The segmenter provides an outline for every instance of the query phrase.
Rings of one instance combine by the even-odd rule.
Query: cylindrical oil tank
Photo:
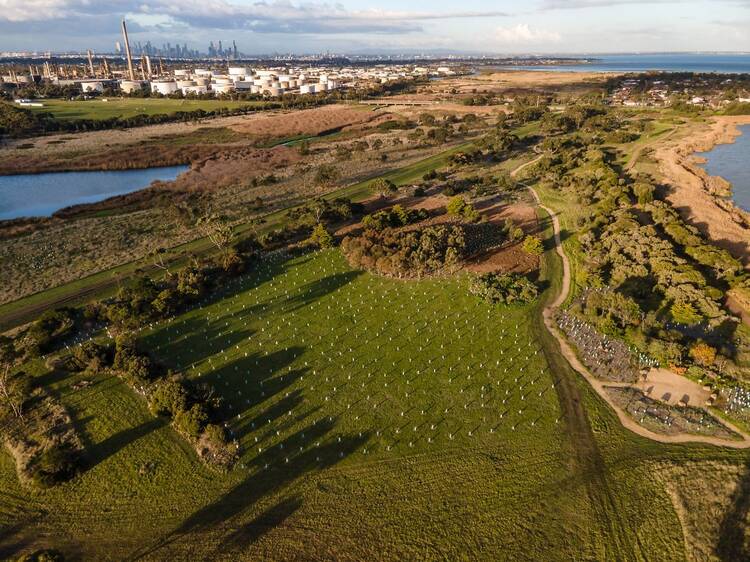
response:
[[[158,93],[164,95],[169,95],[174,93],[178,91],[178,82],[172,81],[153,81],[151,85],[152,92]]]
[[[235,89],[234,84],[212,84],[212,90],[217,94],[227,94],[233,92]]]
[[[122,80],[119,82],[120,90],[125,93],[131,93],[142,89],[142,85],[141,81]]]
[[[236,77],[243,76],[247,76],[251,74],[251,69],[248,67],[228,67],[228,75]]]
[[[81,82],[81,88],[83,93],[98,92],[102,92],[104,88],[102,82],[96,81],[91,81],[89,82]]]

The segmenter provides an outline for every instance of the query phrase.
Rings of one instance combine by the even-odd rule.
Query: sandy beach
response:
[[[710,176],[699,165],[701,160],[694,153],[708,151],[718,144],[732,143],[740,134],[739,125],[750,124],[750,116],[718,116],[703,124],[697,124],[689,128],[687,133],[673,137],[653,150],[665,184],[668,188],[667,199],[682,215],[685,220],[699,228],[711,241],[728,251],[750,268],[750,214],[733,205],[726,197],[729,193],[730,185],[722,178]]]

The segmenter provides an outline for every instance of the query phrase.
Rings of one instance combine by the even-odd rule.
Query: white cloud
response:
[[[498,27],[496,30],[496,39],[502,43],[512,43],[516,44],[523,43],[543,43],[556,42],[561,40],[560,34],[556,32],[534,28],[527,24],[520,23],[513,27]]]

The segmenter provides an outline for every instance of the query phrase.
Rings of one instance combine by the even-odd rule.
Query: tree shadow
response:
[[[110,457],[114,455],[127,446],[154,431],[163,427],[168,423],[162,418],[158,417],[149,420],[137,426],[123,430],[108,437],[99,443],[93,444],[86,448],[86,456],[84,462],[84,470],[90,470]]]
[[[731,504],[722,521],[720,527],[719,537],[715,548],[715,552],[721,560],[729,562],[744,560],[750,560],[750,550],[746,542],[747,518],[750,511],[750,460],[746,464],[746,470],[731,500]]]
[[[363,271],[348,271],[341,273],[337,273],[311,282],[301,287],[300,294],[287,299],[282,306],[285,312],[294,312],[312,304],[327,295],[335,292],[350,283],[363,274]]]
[[[222,547],[233,550],[245,550],[247,547],[256,542],[267,533],[282,525],[297,511],[302,507],[302,499],[298,496],[294,496],[281,501],[269,508],[249,522],[244,524],[224,538]]]
[[[308,425],[303,429],[287,437],[275,446],[267,448],[250,461],[250,467],[253,471],[249,476],[231,489],[222,497],[195,512],[170,534],[156,543],[134,554],[133,559],[151,555],[179,540],[183,536],[218,529],[227,524],[239,525],[239,530],[230,531],[228,537],[236,547],[249,545],[272,527],[268,526],[260,533],[252,528],[255,522],[267,516],[269,510],[247,523],[242,523],[241,519],[253,506],[267,497],[279,492],[299,478],[314,471],[324,470],[341,462],[368,441],[370,434],[340,436],[335,440],[318,446],[314,446],[294,454],[294,446],[298,444],[304,434],[309,443],[321,440],[333,430],[337,420],[333,418],[325,418],[319,422]],[[292,513],[301,507],[301,501],[284,502],[270,510],[279,525]]]

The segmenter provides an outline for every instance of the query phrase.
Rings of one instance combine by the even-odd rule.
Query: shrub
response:
[[[716,349],[708,345],[705,342],[699,341],[691,347],[689,351],[689,354],[697,364],[706,367],[710,367],[715,361],[717,352]]]
[[[529,235],[524,238],[523,247],[524,251],[531,255],[539,256],[544,253],[544,248],[542,240],[538,236]]]
[[[109,349],[91,340],[90,340],[74,348],[73,355],[79,369],[84,370],[96,371],[110,364],[110,354]]]
[[[318,223],[314,228],[307,242],[312,245],[321,248],[330,248],[333,244],[333,237],[328,231],[322,223]]]
[[[396,193],[398,190],[397,186],[391,181],[387,179],[383,178],[378,178],[372,182],[370,186],[373,192],[377,194],[382,198],[386,198]]]
[[[177,430],[193,439],[197,439],[208,421],[208,416],[203,406],[199,404],[193,404],[189,410],[179,410],[174,417],[174,424]]]
[[[703,316],[699,314],[695,307],[690,302],[676,302],[671,306],[670,311],[671,315],[674,321],[681,324],[690,325],[698,324],[704,320]]]
[[[461,227],[435,226],[419,230],[403,231],[386,230],[381,232],[367,230],[362,236],[345,238],[342,243],[342,249],[352,266],[398,277],[411,276],[421,276],[452,268],[466,255],[467,249],[464,231]]]
[[[515,273],[507,274],[487,273],[474,278],[470,287],[470,292],[491,303],[498,304],[528,303],[534,301],[538,295],[538,289],[536,285],[524,276]]]
[[[65,558],[60,552],[54,549],[42,549],[21,556],[17,562],[64,562]]]
[[[77,474],[79,467],[80,456],[78,451],[72,449],[64,445],[54,444],[41,453],[37,459],[32,463],[31,476],[34,483],[42,487],[49,487],[61,482],[69,480]]]
[[[458,216],[469,222],[477,222],[481,217],[480,213],[476,210],[472,204],[467,202],[462,196],[455,196],[446,204],[446,210],[449,215]]]
[[[365,216],[362,221],[363,226],[367,229],[381,231],[387,228],[396,228],[424,220],[429,217],[429,212],[424,209],[405,209],[400,205],[396,205],[389,209],[381,211]]]
[[[156,415],[167,415],[174,418],[179,413],[187,410],[188,398],[187,392],[182,384],[175,380],[165,380],[158,383],[149,398],[149,406],[152,412]]]

